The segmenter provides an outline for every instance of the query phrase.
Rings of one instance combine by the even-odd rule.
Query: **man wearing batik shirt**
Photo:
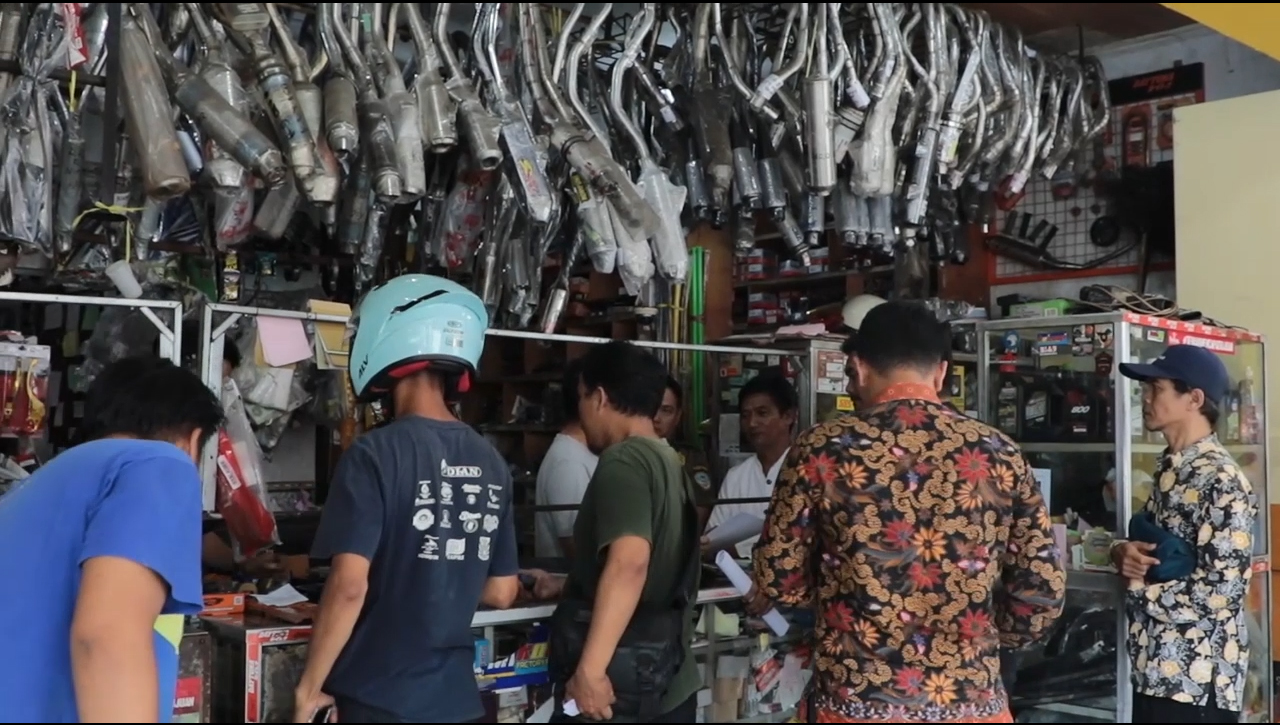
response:
[[[1125,606],[1129,617],[1128,647],[1133,664],[1133,723],[1232,723],[1240,721],[1248,662],[1248,636],[1245,607],[1250,578],[1257,500],[1246,477],[1213,433],[1222,401],[1231,384],[1223,362],[1207,349],[1175,344],[1150,364],[1121,364],[1120,374],[1141,382],[1145,428],[1163,433],[1168,446],[1154,476],[1156,484],[1141,513],[1162,533],[1184,540],[1196,557],[1181,573],[1172,571],[1173,557],[1162,567],[1152,541],[1118,542],[1112,549],[1113,559],[1130,584]]]
[[[1042,636],[1060,613],[1066,583],[1043,498],[1017,446],[1003,434],[940,403],[937,393],[946,375],[950,332],[920,303],[889,302],[870,311],[862,324],[852,365],[863,407],[814,427],[799,437],[775,488],[765,531],[754,552],[755,590],[747,605],[756,611],[766,602],[817,607],[814,676],[798,720],[822,722],[1013,722],[1000,675],[999,649],[1023,646]]]

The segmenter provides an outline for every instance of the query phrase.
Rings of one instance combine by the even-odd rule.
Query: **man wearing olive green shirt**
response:
[[[690,647],[697,586],[698,540],[693,533],[693,494],[674,449],[656,434],[653,421],[661,406],[667,373],[660,362],[646,351],[622,341],[595,347],[583,357],[580,381],[580,420],[589,446],[601,456],[584,496],[574,530],[576,548],[564,587],[562,607],[589,602],[591,616],[578,662],[558,661],[555,649],[551,653],[551,670],[573,673],[559,690],[554,722],[575,722],[562,711],[571,700],[586,721],[692,723],[696,714],[696,693],[701,683]],[[609,672],[626,677],[625,658],[612,667],[625,631],[644,638],[658,611],[675,616],[662,621],[679,623],[661,630],[671,636],[670,651],[682,653],[661,670],[662,694],[639,698],[652,705],[644,716],[625,708],[637,699],[620,680],[617,693]],[[681,611],[673,607],[681,598],[688,598]]]

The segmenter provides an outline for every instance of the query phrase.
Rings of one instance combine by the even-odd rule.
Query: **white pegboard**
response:
[[[1089,241],[1089,230],[1094,221],[1107,213],[1106,202],[1096,196],[1092,186],[1077,186],[1074,197],[1063,200],[1054,197],[1052,182],[1038,176],[1028,184],[1026,194],[1013,211],[1020,215],[1030,213],[1032,229],[1042,219],[1059,228],[1047,251],[1064,262],[1087,263],[1107,254],[1109,250],[1097,247]],[[1113,108],[1103,147],[1110,168],[1119,168],[1121,161],[1124,119],[1131,109],[1141,106],[1149,110],[1147,164],[1173,160],[1172,143],[1163,149],[1159,143],[1161,124],[1166,122],[1173,107],[1201,101],[1203,91]],[[1046,272],[1004,257],[996,257],[996,278],[1001,283],[1015,282],[1022,277]],[[1094,269],[1098,274],[1139,264],[1139,255],[1136,249]],[[1003,230],[1009,212],[997,211],[995,232]],[[1091,163],[1096,151],[1091,149],[1084,157]],[[1170,128],[1166,126],[1165,133],[1169,138]]]

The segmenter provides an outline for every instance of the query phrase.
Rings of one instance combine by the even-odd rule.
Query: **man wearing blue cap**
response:
[[[1249,585],[1257,500],[1246,477],[1214,433],[1222,401],[1229,391],[1230,379],[1223,362],[1211,351],[1188,345],[1174,345],[1149,364],[1120,364],[1119,373],[1141,383],[1145,428],[1163,433],[1168,445],[1154,476],[1156,484],[1140,515],[1176,546],[1160,548],[1160,556],[1180,550],[1187,552],[1183,573],[1157,559],[1156,543],[1145,541],[1117,542],[1111,556],[1129,585],[1125,606],[1130,620],[1128,646],[1133,665],[1133,723],[1238,723],[1245,686],[1248,652],[1245,601]]]

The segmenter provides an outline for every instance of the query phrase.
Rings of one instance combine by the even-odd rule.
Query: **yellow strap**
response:
[[[72,230],[78,228],[79,224],[86,215],[96,212],[102,212],[125,218],[125,252],[124,259],[127,261],[131,259],[131,249],[133,226],[129,214],[143,211],[143,207],[131,207],[116,205],[109,205],[99,201],[95,201],[92,206],[79,213],[75,218],[71,226]]]

